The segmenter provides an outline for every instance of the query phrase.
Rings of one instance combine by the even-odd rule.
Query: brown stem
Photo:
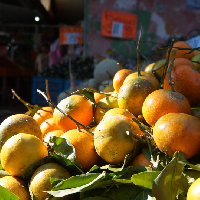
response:
[[[48,99],[50,99],[51,100],[49,91],[48,80],[46,80],[46,91]],[[54,111],[54,106],[53,108],[52,104],[49,103],[50,108],[51,106],[52,114]]]
[[[142,76],[141,75],[139,64],[140,60],[139,59],[140,45],[141,38],[142,34],[142,27],[141,25],[140,31],[139,38],[136,51],[137,53],[137,65],[138,77]]]

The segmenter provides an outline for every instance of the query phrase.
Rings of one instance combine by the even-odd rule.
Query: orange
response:
[[[100,93],[94,92],[94,98],[96,103],[97,103],[102,99],[107,96],[105,95]]]
[[[195,68],[195,67],[194,63],[190,60],[186,58],[175,58],[173,63],[173,67],[176,67],[178,65],[188,65]],[[169,67],[171,63],[171,61],[169,61],[168,66]]]
[[[20,200],[31,200],[31,197],[29,192],[27,188],[25,187],[24,186],[25,181],[22,179],[17,177],[9,176],[4,176],[6,177],[0,178],[0,185],[16,195]]]
[[[118,99],[114,97],[110,96],[106,97],[105,97],[98,102],[98,105],[100,106],[96,106],[96,108],[94,114],[94,120],[96,123],[97,124],[101,121],[104,115],[109,109],[116,108],[118,107]]]
[[[136,135],[139,137],[143,137],[140,129],[137,124],[124,115],[117,115],[115,116],[106,116],[108,117],[102,119],[101,121],[96,127],[94,131],[94,143],[97,154],[108,163],[111,164],[121,164],[123,163],[126,156],[126,155],[130,154],[134,151],[137,141],[133,136]]]
[[[45,191],[51,191],[53,187],[53,186],[51,183],[51,178],[57,179],[61,179],[65,180],[71,177],[70,173],[61,165],[56,163],[51,162],[42,165],[38,168],[36,170],[32,176],[30,182],[30,189],[33,195],[33,199],[42,200],[47,199],[51,196]],[[68,200],[71,199],[71,195],[61,198],[59,197],[54,197],[51,199],[55,200],[60,199],[64,199]]]
[[[144,69],[143,71],[148,73],[152,73],[152,69],[155,64],[155,62],[148,64]]]
[[[174,82],[173,87],[175,91],[180,93],[184,95],[188,100],[191,106],[195,106],[199,104],[200,102],[200,75],[198,71],[193,67],[186,65],[177,65],[173,67],[172,66],[171,75],[171,80]],[[169,74],[167,73],[164,80],[164,89],[167,89],[171,90],[171,88],[169,84]]]
[[[94,139],[92,134],[83,129],[81,129],[80,133],[77,129],[73,129],[66,132],[62,135],[61,134],[61,138],[65,138],[66,139],[73,145],[75,149],[76,159],[79,165],[80,165],[84,168],[80,168],[85,171],[89,169],[99,161],[99,157],[97,153],[96,152],[94,145]]]
[[[148,167],[153,164],[147,159],[143,153],[141,153],[135,157],[131,162],[129,165],[134,167],[137,166],[144,166]]]
[[[42,139],[42,134],[40,128],[40,127],[38,124],[32,117],[25,114],[14,114],[16,115],[12,115],[7,118],[1,123],[0,134],[0,150],[5,142],[11,137],[19,133],[28,133],[34,135],[40,139],[41,141]]]
[[[148,80],[155,88],[156,90],[159,84],[159,81],[157,80],[153,74],[142,71],[141,72],[141,76],[139,76],[139,78],[144,79]],[[131,74],[126,77],[123,83],[123,84],[130,80],[131,79],[133,79],[138,78],[138,72],[135,72]]]
[[[52,110],[50,106],[45,106],[47,107],[43,107],[36,112],[33,117],[34,120],[35,118],[35,120],[39,125],[40,126],[42,122],[49,118],[52,118],[53,116]]]
[[[58,103],[57,107],[67,114],[80,123],[86,126],[89,126],[93,120],[93,104],[83,96],[79,95],[72,95],[62,100]],[[58,127],[60,129],[64,131],[65,132],[69,130],[74,129],[77,127],[75,122],[73,121],[67,116],[62,113],[56,108],[54,109],[53,118],[55,123]]]
[[[20,133],[18,134],[13,136],[6,141],[2,148],[1,153],[1,163],[3,167],[7,172],[13,176],[23,177],[25,171],[30,165],[43,158],[49,155],[46,147],[40,139],[33,135],[28,134],[24,133]]]
[[[191,50],[183,50],[176,48],[172,48],[172,49],[169,56],[169,60],[172,60],[172,58],[185,58],[190,59],[194,56],[194,52],[193,52],[189,54],[185,54],[186,53],[187,53]],[[183,41],[176,41],[173,46],[174,47],[187,48],[192,49],[192,48],[187,42]],[[167,49],[166,56],[167,58],[168,56],[168,51]],[[185,55],[183,55],[184,53]]]
[[[147,96],[143,104],[142,109],[142,114],[145,120],[150,126],[154,126],[157,120],[162,116],[168,113],[182,113],[191,114],[191,107],[188,100],[185,96],[180,93],[169,90],[163,89],[158,89],[160,90],[156,90]]]
[[[187,200],[200,200],[200,189],[199,191],[200,183],[200,178],[197,178],[190,186],[187,193]]]
[[[53,118],[48,118],[50,119],[47,119],[43,122],[42,123],[40,126],[40,128],[42,133],[43,139],[47,133],[52,131],[55,130],[60,130],[56,124],[55,123]]]
[[[130,74],[134,72],[133,70],[127,69],[122,69],[118,71],[117,71],[113,79],[113,88],[117,91],[115,92],[119,92],[119,89],[122,85],[126,77]]]
[[[59,129],[60,130],[54,130],[47,133],[44,138],[44,142],[47,142],[48,144],[50,137],[55,136],[60,137],[64,132],[63,131]]]
[[[114,108],[109,110],[108,110],[103,117],[104,118],[108,116],[114,116],[120,114],[125,116],[132,120],[132,118],[136,118],[133,114],[128,111],[129,110],[118,108]]]
[[[119,91],[118,96],[118,102],[119,108],[123,109],[127,109],[130,112],[137,117],[138,115],[142,114],[142,106],[145,99],[149,94],[155,90],[154,86],[147,80],[145,79],[139,78],[135,78],[137,79],[131,79],[125,82],[124,82]]]
[[[182,151],[188,159],[191,158],[197,154],[200,150],[200,120],[194,116],[183,113],[169,113],[159,118],[155,125],[153,129],[153,137],[158,148],[163,152],[169,156],[172,157],[176,151]]]
[[[114,90],[113,86],[112,85],[109,85],[105,86],[102,90],[102,92],[107,93],[115,91]]]

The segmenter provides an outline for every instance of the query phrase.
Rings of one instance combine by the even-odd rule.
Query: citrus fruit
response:
[[[42,165],[38,168],[36,170],[32,176],[30,182],[30,189],[35,199],[40,200],[44,200],[51,196],[45,191],[52,191],[50,190],[54,187],[53,186],[51,183],[50,178],[61,179],[63,179],[64,180],[69,178],[70,176],[69,172],[61,165],[56,163],[51,162]],[[68,199],[72,198],[70,196],[66,196],[62,198],[58,198],[54,197],[52,198],[53,200],[60,199]]]
[[[119,108],[123,109],[127,109],[130,112],[137,117],[138,115],[142,114],[142,106],[145,99],[149,94],[155,90],[154,86],[147,80],[145,79],[139,78],[135,78],[137,79],[131,79],[125,82],[121,87],[118,94],[118,102]]]
[[[127,69],[122,69],[118,71],[117,71],[113,79],[113,88],[117,91],[115,92],[119,92],[119,88],[122,86],[123,82],[128,75],[134,72],[133,70]]]
[[[159,82],[153,74],[142,71],[141,72],[141,76],[138,76],[138,72],[135,72],[127,76],[124,81],[123,84],[130,80],[130,79],[134,79],[139,78],[148,80],[155,88],[156,90],[159,84]]]
[[[25,114],[16,114],[8,117],[1,123],[0,134],[0,150],[5,142],[11,137],[19,133],[28,133],[34,135],[40,139],[41,141],[42,139],[42,134],[40,128],[40,127],[38,124],[32,117]]]
[[[134,158],[130,163],[129,165],[134,167],[137,166],[144,166],[148,167],[153,164],[145,157],[144,153],[141,153],[135,157]]]
[[[176,48],[172,48],[172,49],[169,56],[169,60],[172,60],[172,58],[185,58],[190,59],[194,56],[194,52],[193,52],[189,54],[187,54],[192,48],[187,42],[183,41],[176,41],[173,45],[173,47],[187,48],[190,50],[184,50]],[[166,56],[167,58],[168,56],[168,51],[167,49]]]
[[[47,107],[43,107],[36,112],[33,116],[33,120],[34,118],[35,120],[39,125],[40,126],[42,122],[49,118],[52,118],[53,116],[52,110],[50,106],[45,106]]]
[[[102,98],[98,103],[99,106],[96,106],[96,108],[94,114],[94,120],[96,123],[97,124],[101,121],[104,115],[109,109],[116,108],[118,107],[118,99],[114,97],[110,96],[109,96]]]
[[[50,138],[50,137],[54,136],[59,137],[64,133],[63,131],[59,129],[60,130],[53,130],[47,133],[44,138],[44,142],[48,143]]]
[[[165,62],[166,64],[166,59],[161,59],[157,61],[156,61],[152,68],[152,72],[155,71],[162,76],[164,70]]]
[[[99,157],[97,153],[96,152],[94,145],[94,139],[92,134],[83,129],[82,128],[80,132],[76,129],[74,129],[66,132],[62,135],[59,137],[67,139],[74,147],[75,149],[76,159],[79,165],[80,165],[84,168],[80,168],[85,171],[89,169],[99,161]]]
[[[132,118],[136,118],[133,114],[128,111],[129,110],[118,108],[114,108],[109,110],[108,110],[103,117],[104,118],[108,116],[114,116],[120,114],[125,116],[132,120]]]
[[[27,188],[25,187],[24,186],[25,181],[22,179],[17,177],[9,176],[5,176],[2,178],[0,178],[0,186],[1,186],[7,189],[11,192],[15,194],[20,200],[31,200],[31,197],[29,192]]]
[[[142,107],[142,114],[145,119],[145,120],[150,126],[154,126],[157,120],[162,116],[168,113],[182,113],[191,114],[191,107],[188,100],[183,94],[169,90],[164,89],[160,89],[154,91],[146,97]]]
[[[199,152],[200,148],[200,120],[194,116],[183,113],[169,113],[159,118],[155,125],[153,129],[153,137],[155,141],[156,144],[160,150],[169,156],[172,157],[176,151],[182,151],[188,159],[193,157],[194,156]]]
[[[194,68],[195,68],[194,63],[190,60],[186,58],[175,58],[173,63],[173,67],[176,67],[178,65],[188,65]],[[171,60],[169,60],[168,67],[171,65]]]
[[[109,85],[105,86],[102,90],[102,92],[106,93],[111,92],[115,91],[114,90],[114,89],[112,85]]]
[[[200,188],[199,190],[200,186],[200,178],[197,178],[190,186],[187,193],[187,200],[200,200]]]
[[[152,69],[155,63],[155,62],[148,64],[144,69],[143,71],[147,73],[152,73]]]
[[[192,62],[193,60],[193,63],[196,69],[199,70],[200,70],[200,54],[198,54],[194,55],[191,59]]]
[[[13,176],[23,177],[25,171],[30,165],[39,160],[49,155],[46,147],[41,140],[37,137],[33,135],[24,133],[20,133],[13,136],[6,141],[2,148],[1,153],[1,163],[3,167],[7,172]]]
[[[173,81],[174,82],[173,87],[175,91],[180,93],[184,95],[188,100],[191,106],[195,106],[199,104],[200,102],[200,73],[195,68],[188,65],[177,65],[173,67],[172,66],[171,75],[171,81]],[[171,90],[171,88],[169,84],[169,75],[167,72],[164,81],[164,89],[168,89]]]
[[[57,106],[60,109],[65,113],[67,114],[80,123],[86,126],[89,126],[93,120],[93,107],[92,103],[83,96],[79,95],[72,95],[60,101]],[[77,127],[75,122],[67,116],[62,113],[56,108],[55,107],[53,115],[53,119],[58,128],[64,131],[65,132],[69,130],[74,129]]]
[[[96,151],[100,157],[110,164],[122,164],[126,156],[127,155],[133,152],[134,149],[137,142],[137,140],[132,136],[137,135],[138,137],[142,137],[142,134],[140,129],[136,123],[131,120],[127,117],[122,115],[117,115],[115,116],[109,116],[101,120],[101,121],[96,127],[94,131],[94,143]]]
[[[47,133],[52,131],[55,130],[60,130],[56,124],[55,123],[53,118],[48,118],[50,119],[47,119],[43,122],[42,123],[40,126],[40,128],[42,133],[43,139]]]
[[[100,93],[94,92],[94,98],[96,103],[97,103],[102,99],[107,96],[105,95]]]

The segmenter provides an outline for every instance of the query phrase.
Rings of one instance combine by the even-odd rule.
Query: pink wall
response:
[[[155,0],[145,0],[141,1],[131,0],[88,0],[88,5],[89,13],[84,14],[89,16],[85,21],[88,27],[87,39],[88,47],[88,55],[92,56],[97,55],[103,55],[106,50],[110,48],[117,52],[119,56],[123,59],[131,58],[135,58],[136,54],[135,47],[132,41],[128,40],[117,39],[105,37],[100,34],[101,20],[102,11],[107,10],[130,13],[138,15],[138,31],[142,25],[143,29],[142,41],[149,41],[157,43],[162,43],[167,44],[167,41],[172,37],[178,40],[179,38],[188,39],[199,34],[200,34],[200,9],[189,8],[187,4],[188,0],[161,0],[163,1]],[[152,43],[145,42],[141,44],[141,48],[142,52],[146,55],[152,55],[153,50],[160,46]]]

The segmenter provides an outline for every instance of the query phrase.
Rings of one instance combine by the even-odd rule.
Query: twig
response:
[[[174,92],[175,91],[173,86],[174,84],[174,83],[171,79],[171,72],[175,58],[173,58],[171,62],[168,70],[169,82],[169,86],[170,86],[172,91]]]
[[[46,78],[46,91],[48,99],[50,99],[51,100],[49,92],[48,81]],[[49,103],[50,108],[51,106],[52,114],[54,110],[54,106],[53,108],[52,104]]]
[[[171,46],[168,50],[168,54],[165,65],[162,76],[161,81],[161,87],[163,85],[164,81],[167,71],[169,62],[169,58],[171,51],[173,47],[174,41],[175,43],[174,39],[172,39],[171,44]]]
[[[139,61],[140,44],[142,33],[142,27],[141,25],[140,31],[139,38],[136,51],[137,53],[137,65],[138,77],[141,76],[139,64],[140,59]]]
[[[48,103],[52,104],[52,106],[58,110],[63,114],[68,117],[73,121],[75,122],[79,131],[81,132],[80,128],[81,130],[80,126],[84,127],[82,128],[84,129],[93,135],[93,134],[94,133],[90,132],[89,127],[86,126],[77,121],[69,115],[56,106],[53,102],[49,99],[48,98],[45,94],[45,93],[41,91],[38,89],[37,88],[37,92],[41,94],[46,100]]]

